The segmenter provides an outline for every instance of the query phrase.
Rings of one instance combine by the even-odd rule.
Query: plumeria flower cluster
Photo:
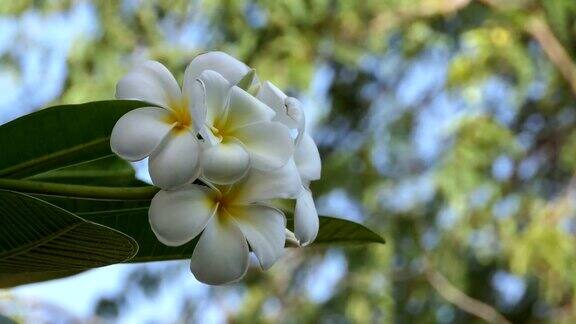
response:
[[[118,99],[135,99],[150,103],[150,106],[133,110],[124,115],[116,124],[111,135],[111,149],[120,157],[131,162],[148,158],[148,167],[153,184],[161,189],[152,200],[149,212],[150,226],[160,242],[170,246],[180,246],[199,236],[191,261],[191,270],[197,279],[207,284],[224,284],[242,279],[249,266],[249,250],[253,250],[262,269],[268,269],[281,257],[287,241],[302,246],[313,242],[319,230],[319,220],[309,186],[310,182],[320,178],[321,162],[316,144],[306,131],[303,111],[299,101],[286,95],[270,82],[261,82],[250,67],[227,54],[220,52],[209,52],[195,57],[185,71],[183,84],[181,88],[170,72],[159,62],[147,61],[137,66],[119,81],[116,95]],[[287,230],[285,214],[272,204],[276,199],[295,199],[294,232]]]

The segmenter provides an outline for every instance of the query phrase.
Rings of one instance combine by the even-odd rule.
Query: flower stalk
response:
[[[0,179],[0,189],[17,191],[23,193],[38,194],[69,197],[98,199],[119,200],[148,200],[152,199],[159,189],[152,186],[138,187],[108,187],[68,184],[50,183],[26,180],[12,179]]]

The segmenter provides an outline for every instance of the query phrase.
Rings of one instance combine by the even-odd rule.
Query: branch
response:
[[[435,289],[438,294],[452,304],[460,309],[489,323],[495,323],[512,324],[508,320],[493,307],[479,300],[472,298],[463,292],[454,285],[443,275],[438,271],[434,269],[430,260],[430,256],[426,253],[422,246],[420,246],[424,255],[424,275],[430,285]],[[416,232],[421,232],[419,226],[416,225]]]
[[[536,39],[550,60],[556,67],[570,86],[574,94],[576,95],[576,66],[569,55],[560,42],[555,36],[551,29],[544,19],[538,18],[533,18],[526,27],[529,34]]]
[[[574,95],[576,96],[576,66],[568,53],[556,37],[544,18],[538,17],[532,17],[525,28],[528,34],[536,40],[550,60],[563,77],[569,84]],[[494,0],[477,0],[480,2],[490,7],[497,9],[505,8],[507,5],[505,1],[500,3]]]
[[[430,284],[437,292],[441,296],[449,302],[466,312],[479,318],[480,318],[489,323],[502,323],[511,324],[508,320],[493,307],[469,296],[464,293],[447,280],[447,278],[437,271],[427,266],[425,272],[427,280]]]

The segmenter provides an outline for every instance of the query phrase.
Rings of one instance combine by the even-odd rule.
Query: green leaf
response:
[[[151,229],[148,219],[148,207],[140,207],[131,209],[107,211],[85,212],[79,212],[78,215],[86,219],[115,229],[133,237],[138,243],[140,248],[138,254],[129,262],[157,261],[188,258],[192,255],[197,239],[178,247],[172,247],[166,246],[158,241]],[[351,221],[330,217],[320,216],[320,227],[317,239],[313,244],[345,243],[384,243],[384,239],[380,236],[362,225]],[[289,226],[292,223],[289,218]]]
[[[173,247],[167,246],[158,241],[151,229],[148,218],[148,206],[138,208],[119,210],[88,212],[78,212],[79,216],[96,223],[113,228],[130,236],[136,240],[140,248],[138,254],[129,262],[138,262],[168,260],[190,258],[196,244],[197,239],[178,247]]]
[[[80,216],[84,213],[103,212],[111,212],[117,210],[125,210],[137,208],[148,208],[150,204],[151,199],[135,200],[98,199],[53,196],[40,194],[31,194],[33,196],[65,209],[68,211]]]
[[[103,186],[112,186],[110,187],[122,186],[126,187],[131,186],[147,186],[148,184],[137,180],[135,176],[135,170],[129,163],[116,156],[107,157],[42,173],[28,178],[27,179],[44,182],[90,185]]]
[[[139,262],[184,259],[190,258],[197,242],[197,238],[181,247],[169,247],[158,241],[151,229],[148,220],[148,207],[151,200],[138,200],[130,201],[76,198],[35,195],[42,199],[45,199],[51,203],[69,210],[89,221],[112,228],[132,237],[139,245],[138,253],[127,262]],[[377,234],[362,225],[346,220],[336,218],[321,216],[319,233],[313,245],[369,243],[384,243],[384,239]],[[44,273],[34,273],[29,276],[24,276],[16,274],[1,274],[0,287],[8,287],[21,284],[65,277],[80,272],[76,270]],[[289,228],[294,228],[291,214],[287,213]]]
[[[15,286],[34,283],[63,278],[71,276],[78,274],[82,272],[82,270],[66,270],[62,271],[46,272],[24,273],[20,273],[8,274],[2,273],[0,276],[0,289],[15,287]],[[2,323],[0,320],[0,324]]]
[[[73,271],[77,271],[125,261],[133,257],[139,249],[136,241],[122,233],[112,229],[83,219],[67,211],[36,198],[24,194],[0,190],[0,217],[2,225],[0,229],[0,286],[5,274]]]
[[[76,105],[66,105],[47,108],[19,118],[0,127],[0,146],[2,150],[0,157],[0,177],[9,178],[23,178],[56,169],[112,155],[109,142],[111,131],[117,120],[128,111],[150,104],[137,101],[114,100],[94,102]]]
[[[324,216],[320,216],[320,229],[317,237],[313,244],[321,244],[344,243],[348,244],[365,243],[380,243],[384,244],[385,242],[384,238],[368,228],[360,224],[348,220]]]
[[[246,91],[249,91],[254,82],[254,81],[256,77],[256,73],[254,69],[251,69],[236,85],[242,89]]]

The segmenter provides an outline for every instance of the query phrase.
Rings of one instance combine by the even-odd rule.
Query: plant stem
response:
[[[457,307],[489,323],[512,324],[508,320],[493,307],[479,300],[473,298],[467,295],[455,286],[444,276],[439,272],[427,266],[425,270],[426,279],[439,295],[443,297]]]
[[[0,179],[0,189],[12,190],[24,193],[28,193],[81,198],[103,199],[118,200],[149,200],[160,190],[152,186],[140,187],[107,187],[95,186],[49,183],[26,180],[6,179]]]

